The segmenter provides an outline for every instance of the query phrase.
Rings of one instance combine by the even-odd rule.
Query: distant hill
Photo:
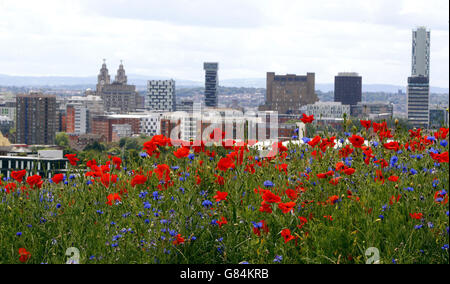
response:
[[[97,82],[96,76],[81,77],[61,76],[17,76],[1,75],[0,73],[0,86],[20,86],[44,87],[67,86],[72,86],[76,85],[83,86],[94,86]],[[243,79],[234,79],[220,80],[220,86],[229,87],[262,88],[266,88],[266,78],[245,78]],[[363,92],[374,92],[397,93],[399,89],[406,93],[406,85],[402,86],[383,84],[363,84]],[[164,80],[172,78],[157,76],[146,76],[133,74],[129,74],[128,79],[129,83],[138,86],[142,87],[146,86],[148,80]],[[200,87],[204,86],[204,82],[200,81],[194,81],[178,79],[174,78],[177,86],[188,87]],[[325,92],[334,91],[334,83],[328,83],[324,84],[316,83],[316,89]],[[446,94],[450,93],[448,88],[433,87],[432,85],[431,90],[432,93],[441,93]]]

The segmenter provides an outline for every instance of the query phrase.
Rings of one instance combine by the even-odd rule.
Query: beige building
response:
[[[281,75],[277,75],[273,72],[267,72],[267,85],[266,104],[260,107],[260,110],[271,110],[283,114],[292,114],[299,113],[301,105],[302,106],[315,103],[318,99],[315,93],[315,73],[309,73],[305,76],[300,76],[293,74]]]

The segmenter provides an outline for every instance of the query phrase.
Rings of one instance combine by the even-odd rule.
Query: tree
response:
[[[69,147],[69,139],[67,134],[63,132],[58,132],[60,133],[56,133],[55,141],[56,145],[60,146],[61,147],[65,147],[63,148]]]

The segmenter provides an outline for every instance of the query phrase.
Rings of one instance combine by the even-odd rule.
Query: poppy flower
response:
[[[360,120],[361,125],[368,131],[371,126],[372,122],[369,120]]]
[[[297,199],[298,195],[296,191],[291,189],[287,189],[285,192],[288,197],[289,198],[293,201]]]
[[[321,138],[320,136],[317,136],[315,137],[311,140],[308,142],[306,143],[309,145],[314,148],[319,142],[320,144]]]
[[[354,174],[356,170],[353,168],[348,168],[344,170],[344,172],[346,175],[350,175],[349,176]]]
[[[392,150],[396,152],[400,149],[400,146],[398,142],[394,141],[391,141],[393,142],[385,143],[383,144],[384,148],[389,149],[387,150]]]
[[[18,171],[12,171],[11,173],[11,177],[18,182],[19,182],[19,183],[23,181],[23,178],[26,174],[27,173],[26,170],[22,170]]]
[[[307,218],[300,216],[298,217],[300,221],[300,225],[298,225],[296,226],[300,229],[302,229],[305,224],[307,224],[308,220]]]
[[[302,116],[302,118],[300,119],[303,123],[308,124],[313,122],[314,120],[314,115],[307,116],[307,115],[303,113]]]
[[[277,195],[276,195],[269,190],[265,191],[265,192],[262,197],[265,202],[270,203],[277,203],[281,202],[281,198]]]
[[[296,203],[295,202],[281,203],[282,202],[278,203],[279,210],[280,208],[284,214],[288,213],[295,207]]]
[[[34,176],[29,176],[26,181],[29,184],[30,188],[34,188],[36,185],[39,188],[41,188],[42,184],[43,184],[42,177],[38,175],[32,175]]]
[[[220,159],[217,165],[218,169],[222,171],[226,171],[231,168],[235,168],[235,165],[232,159],[227,157]]]
[[[268,213],[270,213],[268,214],[272,213],[272,209],[270,204],[265,202],[266,201],[262,201],[261,206],[259,209],[259,211],[265,213],[263,212]]]
[[[119,157],[112,157],[113,164],[114,164],[117,170],[120,170],[121,168],[122,159]]]
[[[134,187],[138,184],[142,184],[146,183],[147,179],[147,177],[143,175],[137,175],[132,179],[131,184],[131,186]]]
[[[223,226],[221,225],[228,224],[227,220],[226,218],[222,216],[221,219],[221,221],[217,221],[215,222],[219,225],[219,229],[220,228]]]
[[[80,160],[77,157],[76,159],[76,154],[66,154],[65,156],[69,161],[69,162],[72,166],[76,166],[78,161]]]
[[[31,257],[31,253],[29,252],[24,248],[19,248],[19,261],[23,263],[27,262],[30,258]]]
[[[291,235],[291,231],[288,229],[284,229],[281,231],[281,235],[284,239],[285,243],[286,243],[294,239],[295,239],[295,237]]]
[[[64,174],[60,174],[62,173],[59,174],[55,174],[52,179],[53,183],[58,184],[62,181],[63,181],[64,177]]]
[[[226,202],[227,198],[228,192],[223,192],[217,191],[216,195],[212,198],[215,198],[216,200],[216,202],[224,201],[225,200]]]
[[[391,176],[387,179],[392,182],[397,182],[399,178],[398,176]]]
[[[360,147],[364,144],[364,140],[365,141],[363,137],[356,135],[352,135],[349,139],[350,142],[352,143],[353,147],[358,148],[362,148]]]
[[[173,153],[178,159],[184,158],[189,156],[190,149],[187,147],[183,147],[179,148],[176,152],[175,150]]]
[[[121,201],[121,198],[119,194],[117,193],[113,193],[115,194],[110,194],[107,196],[108,202],[107,200],[106,204],[112,206],[114,201],[114,204]]]
[[[181,234],[178,234],[173,242],[174,246],[175,245],[183,244],[185,241],[185,240],[182,236],[181,238]]]
[[[258,236],[261,236],[261,228],[265,234],[269,233],[269,229],[266,222],[263,220],[261,220],[261,221],[257,223],[253,222],[253,233]]]
[[[412,219],[422,220],[421,219],[423,218],[423,214],[421,213],[411,213],[409,214]]]

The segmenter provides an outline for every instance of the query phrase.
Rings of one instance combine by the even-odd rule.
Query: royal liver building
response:
[[[104,103],[104,108],[106,112],[123,113],[134,112],[136,109],[136,99],[138,95],[136,91],[136,86],[127,84],[127,78],[122,62],[121,63],[117,72],[115,79],[111,84],[110,80],[110,76],[105,62],[104,62],[98,76],[98,81],[97,85],[96,94],[101,97]]]

